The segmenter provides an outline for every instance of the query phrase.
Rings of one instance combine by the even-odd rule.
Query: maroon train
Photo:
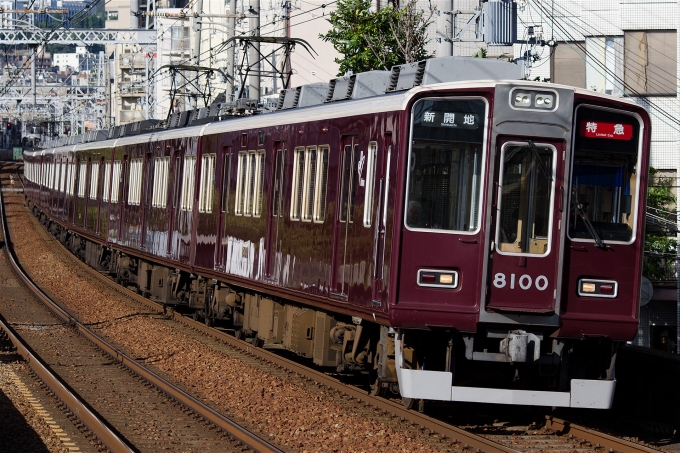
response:
[[[184,305],[209,324],[216,322],[263,347],[289,350],[312,359],[318,365],[369,373],[374,392],[399,391],[407,404],[426,399],[601,408],[610,408],[615,387],[614,363],[618,344],[637,335],[650,127],[647,111],[629,101],[571,87],[521,80],[521,68],[507,62],[449,57],[346,77],[283,91],[275,113],[209,111],[212,117],[189,125],[90,141],[25,153],[26,193],[30,204],[52,233],[92,266],[112,273],[119,281],[164,304]]]

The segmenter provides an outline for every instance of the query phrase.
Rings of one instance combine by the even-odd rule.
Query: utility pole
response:
[[[195,61],[195,65],[200,67],[201,63],[201,36],[202,22],[199,21],[199,17],[195,17],[194,20],[195,42],[194,41]],[[203,0],[197,0],[196,11],[200,17],[203,12]],[[198,92],[196,92],[195,103],[197,104],[193,107],[198,109]],[[200,78],[197,78],[197,84],[201,83],[200,82]],[[200,77],[198,73],[196,77]]]
[[[248,98],[259,101],[260,97],[260,43],[255,40],[250,48],[248,58],[248,63],[253,74],[250,76],[249,85],[249,94]],[[260,36],[260,0],[251,0],[251,4],[249,11],[252,16],[249,20],[250,30],[252,36]]]
[[[290,39],[290,23],[291,5],[290,0],[284,0],[285,16],[285,37]],[[290,88],[290,81],[292,73],[290,62],[290,57],[285,59],[285,63],[284,72],[287,76],[286,80],[287,80],[286,86],[282,87],[286,89]]]
[[[234,91],[235,69],[234,63],[235,55],[235,42],[232,42],[227,49],[227,65],[226,72],[227,76],[226,89],[226,102],[231,102]],[[237,0],[229,0],[229,14],[227,22],[227,39],[233,38],[235,36],[236,14],[236,4]]]
[[[444,56],[453,56],[453,44],[452,40],[453,36],[453,23],[456,19],[456,17],[448,12],[453,11],[453,0],[440,0],[439,3],[438,14],[436,22],[436,39],[437,43],[436,48],[436,53],[437,57]]]

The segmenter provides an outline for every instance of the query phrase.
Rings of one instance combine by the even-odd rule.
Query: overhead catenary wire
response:
[[[555,23],[559,35],[566,44],[573,49],[576,45],[583,53],[577,52],[577,54],[589,64],[586,54],[586,50],[584,46],[580,45],[568,31],[558,22]],[[680,132],[680,121],[667,112],[662,109],[655,109],[659,113],[650,112],[662,122],[675,130]],[[593,61],[599,68],[591,66],[601,75],[605,76],[609,75],[612,79],[617,81],[621,86],[625,87],[626,85],[623,80],[608,68],[601,61]],[[630,97],[632,96],[642,98],[653,104],[645,95],[636,92],[630,88],[630,93],[624,93],[624,96]],[[539,13],[543,19],[543,9]],[[528,4],[531,9],[532,6],[531,1]],[[657,115],[661,113],[662,119]],[[669,122],[675,125],[669,124]]]

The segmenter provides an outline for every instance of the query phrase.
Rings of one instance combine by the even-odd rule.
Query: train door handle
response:
[[[467,239],[459,238],[458,240],[463,243],[468,244],[477,244],[477,240],[475,239]]]
[[[564,189],[561,185],[560,188],[560,193],[559,204],[558,204],[560,213],[561,212],[563,212],[564,193]]]

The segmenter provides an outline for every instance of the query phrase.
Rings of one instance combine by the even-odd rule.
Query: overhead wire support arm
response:
[[[254,42],[260,43],[277,44],[280,46],[273,52],[284,49],[284,57],[283,68],[289,67],[290,55],[297,44],[303,48],[314,58],[318,54],[307,41],[300,38],[277,37],[265,36],[240,36],[230,38],[222,44],[224,48],[237,41],[244,47],[243,58],[239,72],[240,80],[240,89],[236,99],[242,98],[244,92],[245,82],[251,73],[261,74],[265,72],[253,68],[259,68],[260,61],[265,61],[272,69],[265,74],[270,74],[281,79],[284,87],[289,86],[289,82],[292,75],[292,71],[281,70],[267,58],[270,54],[264,55],[258,50],[258,61],[248,61],[248,50],[253,47]]]

